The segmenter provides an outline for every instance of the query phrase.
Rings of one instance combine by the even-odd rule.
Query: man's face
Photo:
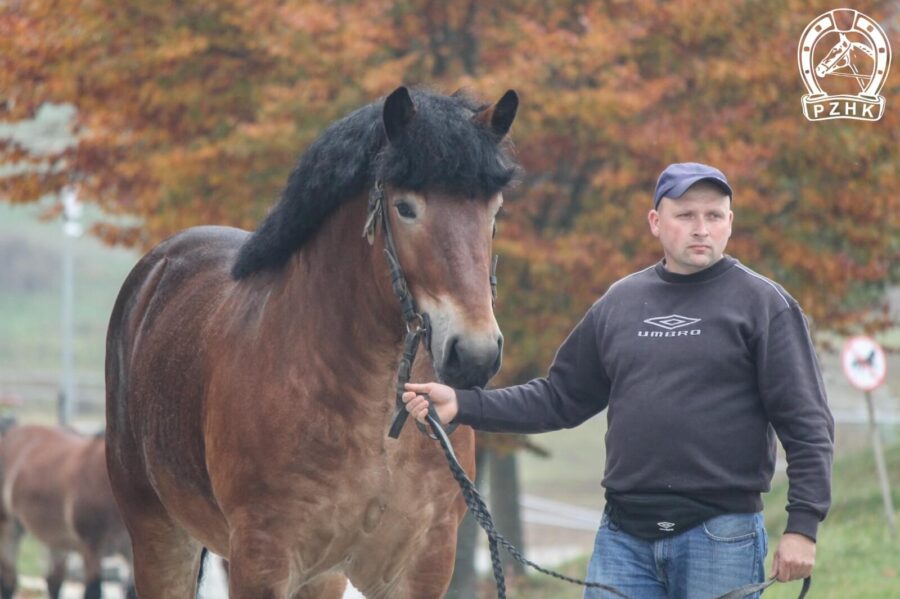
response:
[[[732,231],[733,213],[730,209],[730,198],[717,188],[706,185],[699,185],[690,189],[678,199],[663,197],[657,209],[649,211],[648,218],[652,234],[659,239],[665,254],[667,271],[679,274],[689,274],[698,272],[712,265],[722,257]]]

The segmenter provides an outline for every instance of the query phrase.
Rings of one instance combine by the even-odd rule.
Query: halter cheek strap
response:
[[[427,313],[419,313],[400,266],[395,244],[384,203],[385,196],[382,182],[377,181],[370,192],[368,202],[368,213],[363,233],[370,245],[373,245],[378,221],[381,221],[385,236],[385,246],[384,250],[391,278],[392,288],[401,304],[402,315],[407,330],[404,341],[403,352],[398,371],[395,393],[395,411],[388,434],[389,437],[397,439],[408,417],[402,398],[406,383],[410,380],[412,366],[420,344],[423,340],[426,347],[430,352],[431,340],[431,327],[430,318]],[[424,424],[417,421],[416,425],[422,433],[435,438]],[[452,423],[447,428],[448,433],[453,431],[457,425]]]

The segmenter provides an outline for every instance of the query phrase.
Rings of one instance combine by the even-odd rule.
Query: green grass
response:
[[[820,527],[817,546],[817,558],[810,599],[887,599],[900,597],[900,536],[891,539],[887,526],[872,451],[868,450],[839,458],[835,464],[833,474],[833,504],[828,518]],[[581,597],[581,591],[574,586],[537,574],[519,583],[509,596],[532,599],[575,599]],[[765,511],[770,550],[766,563],[768,572],[773,554],[786,521],[785,507],[787,486],[782,480],[765,498]],[[887,449],[886,457],[895,508],[900,508],[900,444]],[[764,599],[796,599],[800,583],[774,585],[763,594]],[[588,555],[558,568],[564,573],[581,578],[585,574]]]
[[[594,509],[600,509],[603,504],[603,490],[601,483],[605,461],[604,437],[606,430],[606,412],[573,429],[531,436],[528,440],[552,453],[547,459],[524,452],[520,453],[520,467],[521,483],[525,492]]]
[[[20,546],[17,564],[18,572],[20,576],[31,576],[43,578],[46,574],[48,565],[48,557],[46,548],[29,535],[25,535]]]
[[[881,599],[900,597],[900,536],[891,539],[887,526],[872,451],[868,450],[841,459],[835,464],[832,508],[818,535],[817,556],[812,597],[824,599],[828,598]],[[778,544],[776,536],[783,528],[786,517],[782,508],[786,500],[786,485],[780,484],[767,498],[767,521],[770,533],[770,554]],[[885,452],[889,472],[888,477],[893,487],[893,499],[895,510],[900,504],[900,445],[894,445]],[[778,585],[765,595],[766,599],[793,599],[796,595],[796,589]]]

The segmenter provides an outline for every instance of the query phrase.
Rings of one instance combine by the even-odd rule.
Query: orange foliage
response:
[[[501,254],[499,318],[509,343],[501,383],[544,373],[555,348],[587,307],[613,280],[657,260],[660,254],[644,223],[657,173],[669,162],[695,160],[716,164],[728,174],[735,189],[736,228],[729,251],[748,265],[784,283],[820,327],[839,330],[879,324],[878,297],[887,282],[897,282],[900,245],[898,157],[900,78],[896,72],[882,91],[888,106],[881,122],[805,121],[799,101],[804,92],[796,67],[797,40],[809,20],[834,7],[822,1],[775,3],[661,3],[651,0],[596,2],[381,0],[357,3],[317,0],[283,3],[249,0],[79,2],[9,1],[0,8],[0,120],[29,118],[44,101],[71,102],[78,108],[78,147],[57,155],[30,158],[53,167],[0,180],[0,195],[11,201],[31,201],[73,179],[81,183],[82,195],[114,215],[137,215],[142,228],[97,227],[96,233],[112,242],[147,246],[178,229],[203,222],[252,227],[276,198],[296,157],[329,122],[401,84],[424,84],[449,92],[464,85],[491,99],[510,87],[519,90],[523,103],[512,133],[527,175],[509,195],[496,247]],[[884,24],[898,52],[897,3],[871,0],[855,7]],[[21,149],[0,141],[0,162],[28,160]]]

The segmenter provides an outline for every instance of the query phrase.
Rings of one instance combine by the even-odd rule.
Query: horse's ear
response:
[[[416,113],[416,110],[407,88],[402,85],[389,95],[385,101],[383,109],[383,121],[388,140],[393,143],[398,140],[402,131]]]
[[[507,134],[516,115],[519,101],[517,93],[513,90],[508,90],[501,98],[498,102],[479,112],[474,118],[479,123],[490,128],[493,131],[501,138]]]

